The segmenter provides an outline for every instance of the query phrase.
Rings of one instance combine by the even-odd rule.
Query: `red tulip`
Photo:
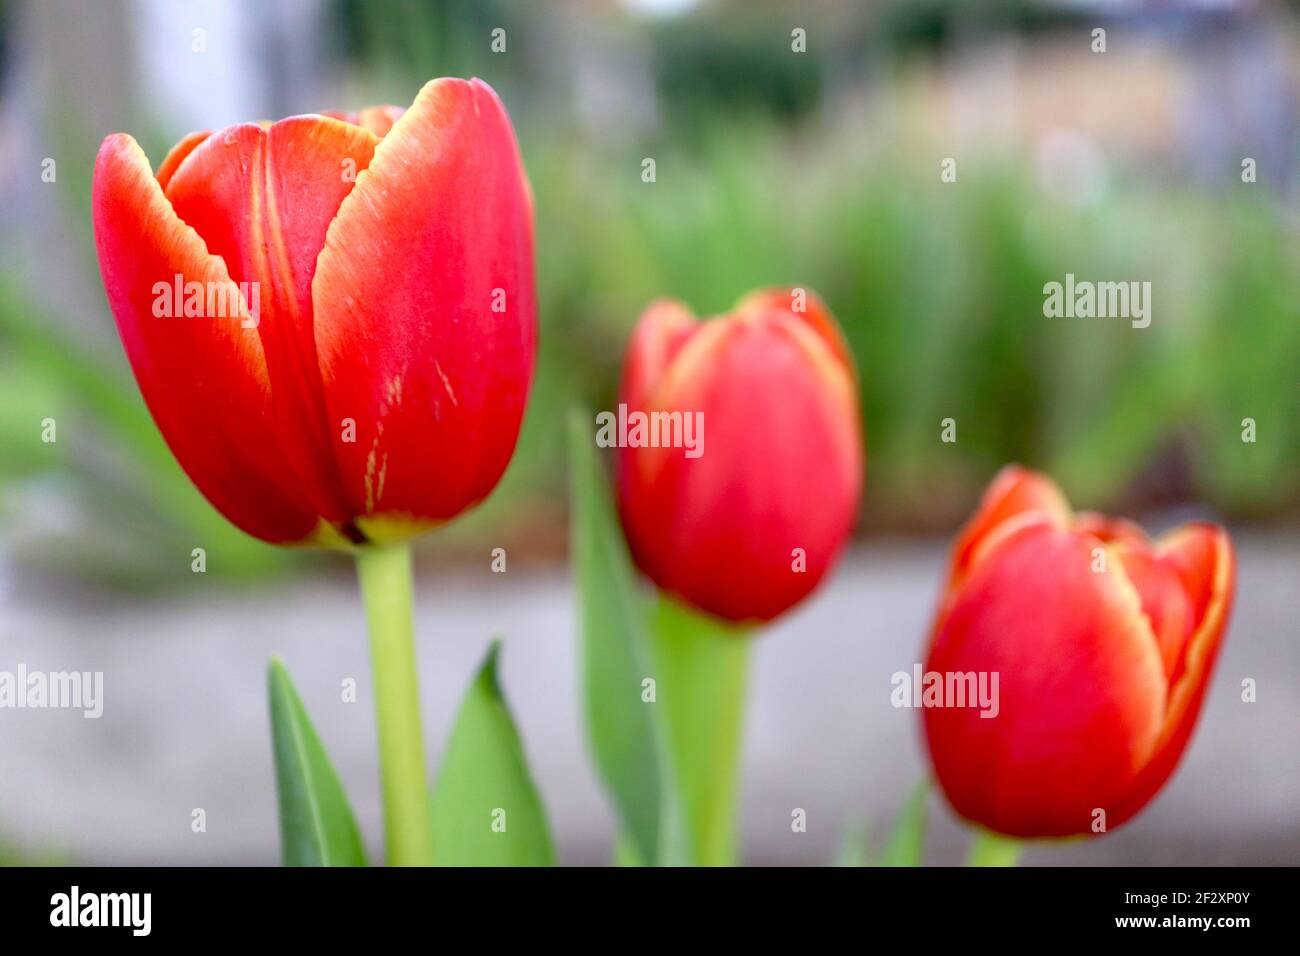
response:
[[[925,707],[924,727],[937,778],[954,809],[965,818],[1017,838],[1099,833],[1129,820],[1153,797],[1174,769],[1192,733],[1228,618],[1235,586],[1235,558],[1226,531],[1209,523],[1190,522],[1153,543],[1133,524],[1092,514],[1072,514],[1059,488],[1047,478],[1014,466],[1001,471],[955,544],[948,582],[932,633],[926,671],[942,675],[978,673],[999,674],[1000,702],[991,720],[972,707]]]
[[[815,296],[800,289],[759,291],[745,298],[732,313],[701,324],[680,302],[659,301],[647,308],[633,334],[625,362],[621,399],[626,417],[678,412],[684,424],[698,423],[695,448],[638,445],[631,428],[617,453],[618,498],[622,520],[634,559],[654,582],[697,608],[727,620],[768,620],[782,613],[811,592],[839,554],[855,520],[863,477],[863,454],[853,362],[833,317]]]
[[[135,140],[122,133],[105,138],[96,163],[93,194],[95,236],[104,285],[145,402],[182,467],[212,504],[239,527],[266,541],[327,544],[397,540],[452,517],[490,493],[513,453],[533,370],[536,332],[531,196],[509,119],[495,92],[479,80],[438,79],[427,84],[408,111],[379,106],[356,114],[302,114],[267,125],[241,124],[184,138],[153,173]]]

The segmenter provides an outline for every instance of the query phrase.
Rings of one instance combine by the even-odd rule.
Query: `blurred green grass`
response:
[[[1086,209],[1052,201],[1035,189],[1033,173],[1013,165],[964,166],[960,186],[941,184],[928,162],[854,161],[852,148],[833,140],[802,148],[759,128],[742,135],[733,127],[688,155],[657,155],[658,182],[640,183],[635,155],[596,168],[580,146],[542,151],[529,163],[538,192],[543,318],[542,380],[523,446],[529,480],[558,473],[559,402],[577,397],[596,407],[612,406],[623,342],[639,310],[655,296],[675,295],[703,314],[718,313],[754,286],[779,282],[817,289],[843,323],[859,368],[869,465],[864,523],[870,526],[943,527],[962,515],[992,470],[1013,459],[1052,471],[1082,506],[1137,507],[1195,500],[1238,518],[1293,513],[1300,490],[1300,428],[1295,413],[1300,354],[1300,282],[1294,234],[1279,212],[1245,191],[1122,188]],[[1155,304],[1151,328],[1135,330],[1123,319],[1048,319],[1042,315],[1043,285],[1069,272],[1083,278],[1150,280]],[[957,419],[958,442],[940,442],[940,421]],[[1255,418],[1260,441],[1243,444],[1241,420]]]
[[[787,65],[760,86],[771,107],[746,102],[728,111],[727,83],[741,83],[762,61],[735,49],[708,74],[709,96],[691,96],[689,55],[656,53],[651,59],[674,78],[660,87],[665,116],[645,128],[605,137],[560,111],[528,82],[537,59],[492,60],[482,39],[492,24],[541,16],[527,8],[446,4],[438,15],[371,16],[343,1],[340,15],[360,18],[347,54],[369,89],[410,92],[431,74],[481,74],[496,85],[514,114],[535,194],[541,333],[538,373],[518,452],[497,493],[478,511],[436,536],[430,548],[445,556],[482,553],[506,541],[555,557],[564,545],[564,411],[573,403],[612,408],[626,337],[643,306],[659,296],[677,296],[702,315],[720,312],[758,285],[794,284],[817,290],[841,320],[858,363],[868,456],[862,530],[951,530],[998,466],[1014,460],[1052,472],[1080,507],[1125,511],[1185,503],[1238,520],[1294,520],[1300,500],[1300,428],[1296,399],[1300,370],[1300,274],[1294,221],[1265,189],[1241,184],[1232,168],[1212,187],[1119,174],[1098,201],[1080,207],[1044,193],[1026,159],[1007,153],[963,160],[959,183],[941,184],[934,158],[913,144],[875,143],[863,117],[815,113],[816,84]],[[167,587],[188,579],[190,548],[206,547],[210,573],[253,581],[311,558],[262,546],[226,525],[191,487],[158,437],[112,338],[73,334],[74,324],[51,320],[29,278],[12,267],[0,272],[0,513],[9,529],[23,529],[34,489],[75,505],[68,526],[19,535],[15,548],[26,561],[120,587]],[[1151,281],[1154,300],[1153,325],[1140,331],[1121,319],[1046,319],[1042,287],[1069,272],[1082,279]],[[88,240],[88,188],[95,139],[84,129],[67,192],[69,229],[88,241],[84,282],[98,286]],[[59,420],[59,444],[42,444],[37,423],[49,415]],[[940,442],[941,419],[957,420],[957,443]],[[1258,442],[1242,443],[1242,418],[1257,421]],[[656,182],[640,179],[645,156],[656,158]],[[107,306],[82,321],[112,328]]]

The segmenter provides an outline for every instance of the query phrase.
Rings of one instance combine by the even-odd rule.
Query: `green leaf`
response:
[[[911,867],[921,866],[923,861],[927,814],[927,802],[930,790],[930,783],[928,779],[918,784],[896,820],[893,832],[881,850],[880,866]]]
[[[844,828],[835,851],[833,865],[837,867],[864,867],[869,865],[868,843],[869,835],[867,826],[860,822],[852,822]]]
[[[556,861],[545,813],[526,761],[522,744],[498,683],[497,668],[500,642],[495,640],[464,698],[445,751],[431,801],[435,865],[452,866],[551,866]]]
[[[366,862],[360,832],[342,786],[283,664],[273,657],[267,672],[281,830],[282,861],[287,866],[365,866]]]
[[[642,867],[646,865],[645,861],[641,858],[636,847],[626,835],[620,833],[616,838],[612,854],[612,865],[619,867]]]
[[[661,804],[665,778],[660,753],[661,732],[656,726],[653,705],[642,701],[643,681],[651,675],[647,630],[647,611],[615,513],[608,485],[595,448],[591,416],[575,408],[569,422],[572,516],[571,540],[580,619],[582,683],[587,731],[594,760],[620,819],[621,828],[642,862],[663,862],[661,825],[665,816]]]

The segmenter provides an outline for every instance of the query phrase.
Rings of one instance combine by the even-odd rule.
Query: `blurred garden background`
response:
[[[949,537],[999,465],[1015,460],[1053,473],[1078,507],[1133,515],[1159,528],[1192,514],[1229,523],[1244,550],[1240,608],[1187,771],[1192,780],[1123,833],[1075,851],[1045,850],[1038,862],[1295,862],[1300,848],[1300,657],[1295,650],[1300,524],[1300,3],[754,1],[750,0],[281,0],[0,0],[0,666],[102,668],[109,697],[101,728],[67,715],[0,713],[0,833],[22,858],[52,849],[97,862],[272,862],[276,852],[261,668],[268,648],[284,651],[374,839],[378,835],[368,706],[334,707],[339,673],[366,673],[360,611],[345,561],[266,547],[228,526],[189,484],[158,435],[137,393],[100,286],[89,222],[91,164],[104,134],[132,131],[156,165],[184,132],[253,119],[387,102],[403,105],[434,75],[481,76],[511,110],[535,194],[541,345],[535,388],[517,455],[498,491],[478,512],[420,543],[421,637],[430,743],[438,747],[471,666],[492,632],[507,636],[505,678],[569,863],[605,859],[609,819],[584,756],[573,696],[573,629],[566,571],[565,409],[613,407],[625,338],[644,304],[666,294],[712,315],[761,284],[799,284],[818,291],[844,325],[859,368],[869,467],[857,547],[825,595],[764,638],[753,691],[745,828],[755,862],[819,862],[844,826],[888,818],[924,767],[913,715],[888,708],[888,675],[916,659]],[[1043,285],[1065,278],[1150,281],[1153,322],[1043,317]],[[803,844],[789,842],[798,781],[815,783],[826,810]],[[1285,676],[1253,709],[1236,701],[1241,677]],[[220,806],[207,843],[193,846],[188,808]],[[490,550],[508,548],[507,582],[487,572]],[[208,572],[192,574],[190,549],[202,545]],[[940,441],[942,419],[956,420],[957,442]],[[952,824],[938,859],[957,858]],[[57,421],[57,443],[43,440],[43,420]],[[642,181],[643,159],[655,159],[655,182]]]

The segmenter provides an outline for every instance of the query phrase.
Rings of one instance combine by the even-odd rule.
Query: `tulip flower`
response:
[[[95,238],[108,299],[145,401],[182,467],[217,509],[248,533],[274,543],[335,544],[394,541],[448,520],[483,498],[496,484],[514,450],[532,374],[536,334],[530,196],[509,120],[494,92],[482,82],[441,79],[428,83],[407,112],[388,107],[347,114],[294,116],[266,126],[248,123],[183,138],[154,174],[132,137],[119,133],[105,139],[96,164],[93,195]]]
[[[948,578],[930,640],[926,671],[942,675],[999,674],[1000,704],[991,720],[970,706],[928,706],[923,709],[925,735],[939,784],[958,815],[998,833],[1020,838],[1094,834],[1114,828],[1136,815],[1171,775],[1191,736],[1226,626],[1234,593],[1235,560],[1226,531],[1203,521],[1185,524],[1153,542],[1132,522],[1072,511],[1061,492],[1049,478],[1012,466],[998,475],[954,546]]]
[[[680,302],[660,301],[648,307],[634,332],[627,352],[617,425],[616,458],[617,502],[632,558],[664,594],[650,628],[673,784],[681,801],[687,862],[723,866],[735,862],[735,803],[749,628],[788,611],[818,585],[841,551],[853,526],[863,481],[863,453],[854,364],[834,318],[816,296],[797,288],[762,290],[745,297],[730,314],[701,323]]]
[[[241,529],[270,543],[348,547],[357,554],[372,627],[392,631],[374,645],[384,763],[406,761],[405,807],[385,807],[408,823],[418,844],[427,830],[422,762],[411,665],[408,537],[454,517],[490,493],[513,454],[534,366],[536,329],[531,196],[510,122],[495,92],[479,80],[437,79],[425,85],[410,108],[376,107],[356,113],[306,114],[267,124],[246,123],[184,137],[154,172],[130,135],[109,135],[98,152],[93,185],[94,233],[107,298],[144,399],[180,465],[213,506]]]
[[[653,426],[655,413],[679,414],[683,423],[698,422],[695,449],[670,443],[620,442],[617,458],[617,503],[636,564],[660,587],[706,613],[734,622],[772,620],[812,592],[838,557],[854,523],[863,481],[863,455],[854,363],[835,321],[819,299],[802,289],[761,290],[744,298],[732,313],[701,324],[682,303],[656,301],[643,313],[627,352],[620,402],[630,415],[645,414]]]

